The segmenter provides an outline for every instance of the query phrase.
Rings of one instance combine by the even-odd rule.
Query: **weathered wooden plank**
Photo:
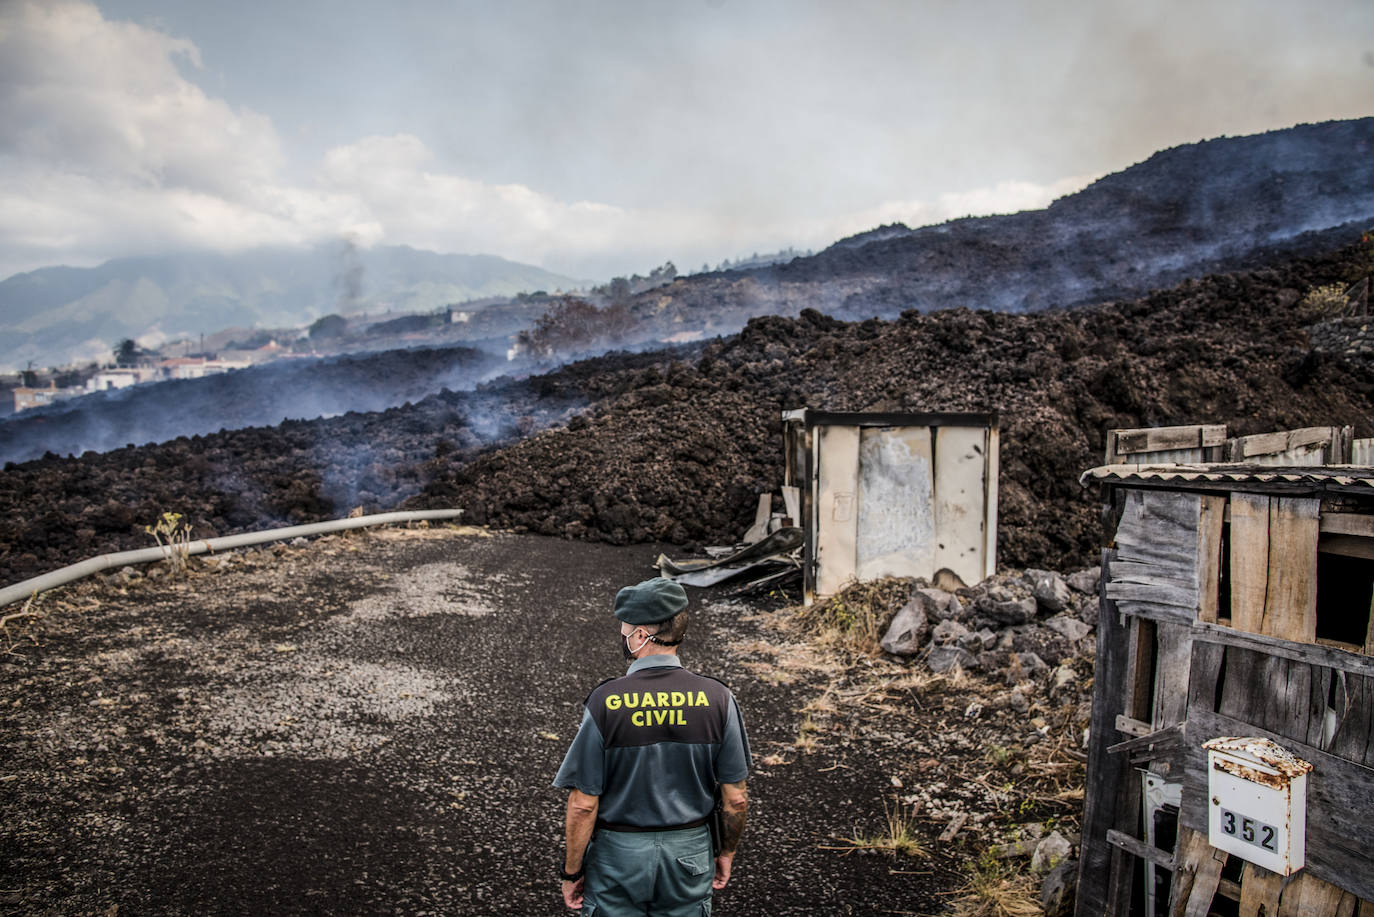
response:
[[[1274,724],[1270,728],[1275,732],[1291,733],[1300,740],[1311,731],[1313,680],[1314,667],[1296,661],[1267,656],[1267,665],[1274,702],[1268,711],[1268,722]]]
[[[1283,453],[1309,446],[1332,443],[1339,433],[1335,427],[1310,427],[1296,430],[1253,435],[1236,438],[1237,451],[1237,460],[1244,460],[1256,457]]]
[[[1190,623],[1194,618],[1194,611],[1190,608],[1179,606],[1131,601],[1123,601],[1118,606],[1121,613],[1150,621]]]
[[[1374,676],[1374,660],[1367,656],[1332,647],[1315,644],[1298,644],[1259,634],[1242,632],[1233,628],[1196,622],[1193,626],[1195,642],[1212,643],[1238,647],[1366,676]]]
[[[1122,756],[1109,754],[1107,737],[1113,735],[1116,714],[1124,709],[1126,702],[1127,627],[1112,601],[1103,596],[1099,611],[1092,711],[1089,729],[1091,739],[1086,784],[1090,789],[1085,798],[1077,899],[1075,909],[1077,917],[1124,914],[1129,904],[1130,882],[1113,882],[1113,860],[1121,857],[1106,840],[1108,830],[1130,828],[1123,816],[1139,804],[1132,796],[1129,764]],[[1111,551],[1103,551],[1104,569],[1114,557]]]
[[[1171,917],[1182,917],[1192,892],[1198,864],[1204,855],[1210,856],[1210,846],[1206,841],[1206,836],[1180,826],[1176,843],[1175,856],[1176,866],[1170,892],[1169,911]]]
[[[1261,632],[1268,582],[1270,497],[1263,495],[1236,492],[1232,494],[1230,505],[1230,582],[1232,626],[1237,630],[1257,633]]]
[[[1311,733],[1311,720],[1316,715],[1318,722],[1318,733],[1325,714],[1324,700],[1314,703],[1314,673],[1322,670],[1306,663],[1238,648],[1230,648],[1226,655],[1227,675],[1218,712],[1301,741],[1306,740]]]
[[[1116,561],[1108,573],[1109,582],[1116,583],[1157,584],[1182,590],[1190,594],[1196,589],[1197,580],[1190,570],[1188,575],[1178,575],[1178,571],[1165,571],[1160,565],[1125,561]]]
[[[1195,630],[1189,679],[1188,708],[1203,707],[1208,710],[1216,711],[1219,700],[1219,681],[1222,676],[1226,647],[1220,644],[1199,642],[1198,637]]]
[[[1278,917],[1338,917],[1342,913],[1344,900],[1349,897],[1349,907],[1343,911],[1348,916],[1354,909],[1355,897],[1339,888],[1305,872],[1295,875],[1283,889],[1279,900]]]
[[[1115,744],[1108,747],[1108,753],[1115,754],[1129,752],[1177,743],[1182,737],[1182,724],[1176,724],[1169,727],[1152,732],[1145,735],[1137,735],[1130,739]],[[1117,721],[1117,731],[1127,731],[1122,729],[1122,721],[1128,718],[1118,716]],[[1133,726],[1137,721],[1129,721]]]
[[[1191,657],[1191,623],[1167,622],[1157,624],[1157,650],[1155,686],[1152,724],[1157,730],[1183,722],[1186,713]]]
[[[1247,862],[1242,869],[1240,885],[1241,889],[1239,908],[1239,917],[1271,917],[1278,913],[1279,900],[1283,885],[1283,876]]]
[[[1114,728],[1119,732],[1138,738],[1143,738],[1153,734],[1154,730],[1151,724],[1125,715],[1117,715],[1114,720]]]
[[[1374,898],[1374,852],[1368,843],[1368,813],[1374,805],[1374,768],[1340,758],[1284,735],[1202,708],[1190,708],[1183,746],[1182,770],[1183,794],[1179,822],[1196,831],[1206,832],[1210,800],[1207,794],[1207,759],[1201,743],[1211,738],[1228,735],[1242,735],[1269,738],[1315,766],[1308,776],[1306,811],[1307,825],[1305,870],[1323,881],[1335,884],[1365,898]]]
[[[1350,464],[1368,467],[1374,466],[1374,438],[1352,439]]]
[[[1106,842],[1130,854],[1166,869],[1172,870],[1174,866],[1174,856],[1167,851],[1148,845],[1132,836],[1120,831],[1113,829],[1107,832]]]
[[[1309,707],[1307,717],[1308,727],[1306,736],[1301,738],[1309,745],[1323,749],[1327,748],[1326,723],[1328,711],[1328,699],[1331,695],[1332,681],[1338,677],[1337,671],[1323,665],[1309,665],[1310,678]]]
[[[1221,496],[1203,495],[1200,499],[1200,510],[1195,568],[1199,620],[1214,623],[1218,620],[1220,579],[1222,566],[1220,557],[1227,498]]]
[[[1346,673],[1341,673],[1336,676],[1335,707],[1336,726],[1326,751],[1336,756],[1363,763],[1371,763],[1371,734],[1374,728],[1374,679]]]
[[[1268,578],[1263,616],[1259,632],[1291,641],[1309,643],[1316,640],[1317,557],[1318,549],[1320,499],[1280,497],[1270,500]]]
[[[1347,425],[1339,428],[1332,452],[1327,458],[1329,464],[1351,464],[1353,460],[1354,426]]]
[[[1369,559],[1374,559],[1374,540],[1363,536],[1357,536],[1337,534],[1322,534],[1319,539],[1318,550],[1322,553]]]
[[[1114,430],[1109,433],[1109,441],[1115,442],[1115,455],[1120,456],[1168,450],[1217,446],[1225,444],[1227,431],[1225,425],[1181,425],[1177,426],[1121,430]]]
[[[1216,711],[1239,720],[1248,720],[1255,708],[1264,704],[1260,696],[1266,688],[1259,679],[1260,673],[1259,668],[1266,657],[1261,654],[1234,649],[1228,649],[1225,659],[1225,672],[1220,691]],[[1190,707],[1189,714],[1193,712]]]
[[[1219,884],[1221,871],[1228,855],[1208,845],[1205,832],[1201,834],[1181,828],[1179,834],[1179,849],[1185,855],[1176,857],[1179,867],[1175,873],[1175,879],[1170,900],[1170,912],[1173,917],[1207,917]]]
[[[1328,512],[1321,515],[1319,523],[1319,529],[1321,533],[1347,535],[1374,538],[1374,515],[1351,513]]]
[[[1189,619],[1195,616],[1197,589],[1183,588],[1158,582],[1153,583],[1139,582],[1122,582],[1112,581],[1107,584],[1107,595],[1117,601],[1136,601],[1147,604],[1177,607],[1185,610]]]
[[[1110,712],[1124,714],[1116,719],[1119,725],[1123,718],[1139,721],[1143,731],[1129,733],[1137,735],[1148,734],[1152,729],[1146,721],[1150,715],[1150,705],[1152,698],[1147,691],[1154,662],[1154,644],[1155,622],[1136,616],[1129,616],[1127,626],[1126,661],[1122,695],[1122,707]],[[1104,586],[1099,591],[1106,591]]]

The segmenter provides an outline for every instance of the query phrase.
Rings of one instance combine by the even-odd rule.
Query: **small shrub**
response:
[[[1329,284],[1311,288],[1301,301],[1300,306],[1305,313],[1316,316],[1335,316],[1343,314],[1347,307],[1346,287],[1341,284]]]
[[[850,584],[836,595],[797,612],[799,622],[817,632],[826,640],[869,655],[880,653],[879,640],[896,612],[910,599],[911,580],[898,578],[887,578],[876,581]]]
[[[189,549],[191,537],[191,527],[180,513],[164,512],[156,523],[145,527],[145,531],[153,536],[163,551],[174,575],[180,575],[185,572],[189,555]]]
[[[885,801],[884,806],[886,825],[884,831],[875,835],[865,835],[856,830],[853,836],[839,839],[847,846],[840,848],[826,848],[839,850],[844,854],[865,850],[874,850],[896,855],[920,858],[931,856],[916,831],[914,814],[895,802],[890,809]]]
[[[1044,912],[1039,902],[1038,883],[1034,877],[1017,869],[1004,861],[985,856],[969,868],[969,878],[952,905],[952,913],[957,917],[1041,917]]]

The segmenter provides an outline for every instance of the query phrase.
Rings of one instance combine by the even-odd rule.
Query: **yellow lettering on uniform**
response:
[[[677,709],[675,712],[677,716],[677,725],[685,726],[685,719],[683,710]]]
[[[694,705],[701,706],[709,706],[709,702],[704,691],[699,691]]]
[[[654,712],[655,725],[663,725],[667,720],[672,711],[668,710],[658,710]]]
[[[624,705],[627,708],[633,708],[638,707],[639,703],[638,696],[632,693],[627,693],[623,695]]]
[[[621,697],[612,694],[607,696],[605,700],[606,709],[613,710],[619,709],[621,705]]]
[[[642,695],[640,702],[640,706],[645,707],[651,707],[656,706],[654,699],[654,693],[645,691]]]
[[[675,691],[671,693],[671,704],[675,707],[682,707],[686,701],[685,695],[681,692]]]
[[[638,727],[646,725],[644,721],[645,712],[641,710],[638,710],[631,716],[632,724]]]
[[[667,707],[669,704],[669,696],[668,692],[657,692],[657,705],[661,707]]]

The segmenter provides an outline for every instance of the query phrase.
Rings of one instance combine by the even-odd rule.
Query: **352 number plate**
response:
[[[1278,835],[1275,827],[1225,808],[1220,808],[1220,826],[1222,833],[1238,838],[1264,850],[1277,852]]]

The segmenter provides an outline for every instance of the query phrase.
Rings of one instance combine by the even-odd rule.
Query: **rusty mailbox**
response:
[[[1268,739],[1248,737],[1218,737],[1203,744],[1208,754],[1209,844],[1284,877],[1303,868],[1305,861],[1306,806],[1306,778],[1313,766]]]

